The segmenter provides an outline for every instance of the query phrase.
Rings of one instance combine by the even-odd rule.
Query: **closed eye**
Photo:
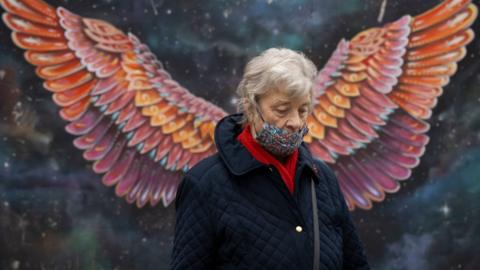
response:
[[[301,108],[300,110],[299,108],[299,113],[302,115],[304,115],[308,113],[308,109],[306,108]]]

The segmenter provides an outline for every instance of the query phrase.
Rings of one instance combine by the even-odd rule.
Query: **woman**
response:
[[[303,140],[303,136],[307,133],[306,120],[312,109],[312,87],[316,72],[315,65],[301,54],[287,49],[274,49],[266,51],[251,60],[247,65],[237,91],[240,97],[242,113],[227,116],[218,123],[215,132],[215,141],[218,153],[200,162],[188,172],[180,185],[176,199],[177,217],[171,269],[369,269],[363,247],[357,235],[347,207],[334,174],[324,163],[313,158]]]

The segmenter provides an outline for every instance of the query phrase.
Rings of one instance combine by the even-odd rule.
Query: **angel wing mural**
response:
[[[114,187],[117,195],[140,207],[162,203],[166,208],[174,200],[177,188],[183,174],[200,160],[216,152],[213,140],[213,133],[216,123],[228,113],[207,100],[195,96],[173,79],[149,48],[132,33],[127,34],[105,21],[79,16],[61,7],[55,8],[40,0],[0,0],[0,4],[7,11],[3,15],[3,22],[11,29],[13,42],[25,51],[25,59],[36,67],[36,74],[44,80],[44,88],[52,92],[54,101],[60,108],[60,117],[68,122],[65,129],[69,133],[75,135],[74,145],[83,151],[83,158],[94,163],[92,169],[101,176],[105,185]],[[349,41],[341,40],[325,66],[318,74],[315,85],[315,102],[314,111],[308,122],[310,133],[305,139],[313,155],[326,162],[334,169],[350,209],[370,209],[374,201],[379,202],[385,199],[385,194],[399,191],[399,181],[407,179],[418,164],[428,142],[429,119],[439,97],[457,68],[457,63],[466,55],[466,46],[474,39],[474,32],[470,28],[478,13],[475,5],[466,0],[447,0],[430,10],[414,17],[407,15],[394,22],[360,32]]]

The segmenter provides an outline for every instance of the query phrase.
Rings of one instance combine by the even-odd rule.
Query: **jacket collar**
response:
[[[265,165],[256,160],[244,146],[236,139],[242,130],[242,126],[239,122],[244,114],[239,113],[226,116],[219,121],[215,129],[215,143],[220,156],[231,173],[237,176],[245,174],[253,170],[261,167]],[[302,143],[299,149],[299,152],[297,168],[300,168],[299,173],[305,168],[307,168],[311,171],[315,181],[318,182],[318,169],[314,162],[313,158],[305,143]]]

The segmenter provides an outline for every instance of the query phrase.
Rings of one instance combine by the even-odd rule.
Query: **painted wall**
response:
[[[59,109],[43,86],[34,69],[23,57],[23,50],[14,45],[10,37],[11,31],[0,22],[0,268],[5,269],[167,269],[172,245],[175,216],[173,204],[167,208],[162,206],[138,208],[115,195],[114,189],[101,184],[101,177],[91,170],[91,164],[82,158],[82,152],[72,145],[74,137],[63,130],[66,122],[58,116]],[[195,95],[202,97],[230,113],[235,112],[235,90],[247,60],[267,48],[281,46],[304,51],[320,69],[326,62],[342,38],[350,39],[362,30],[396,20],[405,14],[416,15],[436,5],[440,1],[424,0],[396,0],[340,1],[328,0],[162,1],[124,1],[104,0],[100,1],[48,1],[53,6],[62,6],[82,16],[106,20],[126,32],[132,32],[148,45],[172,76]],[[428,122],[431,127],[428,133],[430,141],[418,165],[407,180],[401,182],[401,189],[367,210],[358,209],[352,212],[373,269],[475,269],[479,265],[480,217],[480,42],[477,37],[467,48],[468,52],[439,99]],[[471,26],[478,34],[479,20]]]

